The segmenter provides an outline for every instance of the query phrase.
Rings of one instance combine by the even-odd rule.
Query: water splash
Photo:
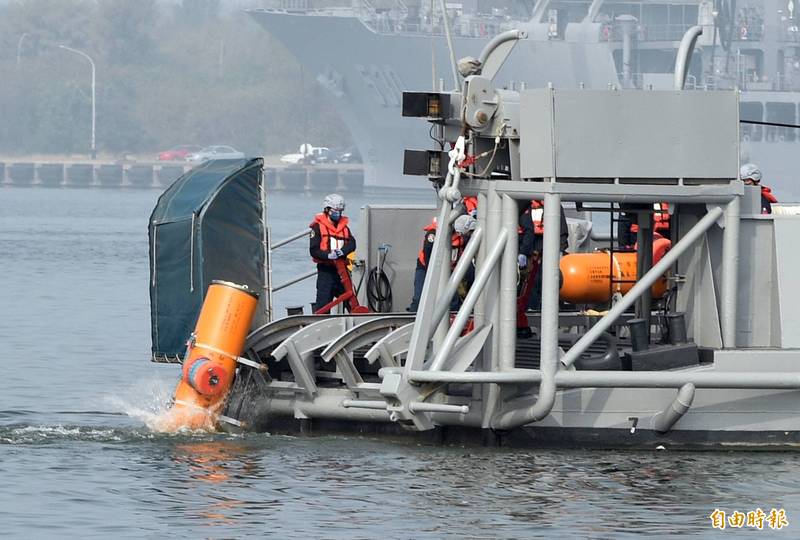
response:
[[[213,411],[202,409],[191,413],[192,418],[200,414],[207,418],[200,428],[191,429],[183,425],[184,418],[189,418],[185,410],[179,412],[174,405],[175,379],[169,379],[153,378],[139,381],[117,394],[106,396],[106,400],[116,411],[142,422],[152,433],[174,433],[188,435],[215,432],[216,416]],[[189,404],[182,404],[184,408]],[[198,426],[197,421],[192,424]]]
[[[152,435],[148,433],[141,433],[134,431],[102,427],[72,426],[58,424],[54,425],[43,425],[5,426],[0,429],[0,444],[21,445],[31,445],[52,444],[67,441],[120,442],[125,440],[146,438]]]
[[[162,431],[158,429],[163,417],[170,411],[175,384],[174,378],[169,380],[155,377],[151,379],[141,379],[116,394],[105,396],[105,400],[115,412],[119,412],[141,422],[151,431]]]

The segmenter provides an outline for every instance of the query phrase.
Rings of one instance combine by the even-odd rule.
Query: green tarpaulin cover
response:
[[[257,159],[213,160],[198,166],[177,179],[160,197],[149,221],[152,360],[162,362],[180,361],[185,353],[186,343],[195,325],[207,289],[213,280],[222,280],[248,286],[253,292],[262,293],[264,289],[264,230],[261,188],[263,160]],[[263,297],[258,303],[263,306]]]

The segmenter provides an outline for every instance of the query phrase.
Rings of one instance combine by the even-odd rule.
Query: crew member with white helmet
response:
[[[334,262],[338,259],[344,259],[356,249],[356,241],[348,226],[349,219],[343,215],[345,204],[343,197],[337,194],[328,194],[323,201],[323,212],[317,214],[309,226],[311,230],[309,251],[312,258],[317,264],[316,299],[314,305],[314,312],[329,303],[337,296],[345,292],[343,285]]]
[[[422,246],[417,257],[414,284],[414,291],[411,304],[405,311],[416,312],[419,303],[436,233],[437,221],[435,216],[428,225],[423,228],[424,234]],[[468,214],[459,216],[453,223],[453,232],[451,236],[451,267],[455,266],[478,221],[472,216]],[[457,294],[451,303],[451,309],[457,309],[460,302]],[[468,271],[464,281],[471,283],[471,277],[472,273]]]
[[[740,167],[740,178],[746,185],[759,186],[761,190],[761,214],[772,214],[772,204],[778,202],[776,198],[772,193],[770,188],[765,186],[760,185],[762,174],[758,166],[752,163],[746,163]]]

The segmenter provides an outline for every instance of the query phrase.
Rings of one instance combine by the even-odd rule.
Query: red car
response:
[[[203,148],[198,145],[178,145],[166,151],[160,152],[158,155],[158,161],[184,161],[189,155],[199,151]]]

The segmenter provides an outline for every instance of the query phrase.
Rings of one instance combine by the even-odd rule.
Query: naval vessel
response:
[[[800,37],[794,0],[538,0],[534,3],[466,0],[446,2],[453,52],[448,48],[440,0],[356,0],[342,7],[330,7],[331,3],[315,5],[314,0],[280,0],[248,13],[287,48],[329,93],[364,160],[366,186],[413,186],[402,174],[402,148],[425,148],[430,139],[427,129],[400,115],[401,91],[427,88],[432,90],[460,88],[459,76],[452,73],[453,57],[476,56],[491,37],[509,28],[519,28],[528,34],[496,78],[499,86],[511,89],[545,87],[603,89],[612,86],[618,88],[660,89],[671,88],[671,72],[681,37],[690,26],[701,25],[704,29],[687,76],[687,88],[707,90],[741,89],[741,116],[750,120],[795,125],[800,101]],[[800,174],[792,156],[800,140],[793,129],[776,126],[751,125],[742,130],[741,160],[759,163],[766,179],[786,201],[800,199]]]
[[[321,311],[280,316],[273,311],[272,294],[315,273],[300,274],[283,284],[272,283],[271,268],[280,263],[279,248],[293,241],[308,241],[308,230],[281,241],[271,240],[262,159],[212,161],[182,176],[160,197],[149,223],[153,360],[184,363],[173,405],[159,424],[162,430],[232,426],[268,431],[387,433],[451,442],[476,441],[492,444],[665,448],[727,447],[794,448],[800,443],[800,322],[795,315],[800,289],[796,275],[800,208],[776,204],[765,214],[759,189],[740,180],[740,94],[736,89],[702,92],[686,89],[693,48],[705,29],[696,24],[681,37],[670,90],[610,89],[503,89],[494,78],[526,34],[517,28],[494,37],[464,71],[462,86],[455,92],[404,92],[401,114],[429,128],[437,141],[431,150],[405,153],[404,171],[426,177],[437,189],[437,207],[369,206],[363,208],[355,273],[367,277],[363,289],[343,277],[345,292]],[[416,314],[402,311],[410,301],[420,234],[433,214],[438,219]],[[542,242],[525,262],[520,256],[520,218],[528,210]],[[613,225],[624,217],[637,225],[633,246],[618,237]],[[528,309],[528,285],[541,276],[538,308]],[[477,201],[472,227],[464,224],[465,196]],[[562,204],[571,212],[567,246],[563,245]],[[451,236],[458,231],[463,241],[454,259]],[[592,218],[610,214],[605,233]],[[669,214],[669,231],[658,228]]]

